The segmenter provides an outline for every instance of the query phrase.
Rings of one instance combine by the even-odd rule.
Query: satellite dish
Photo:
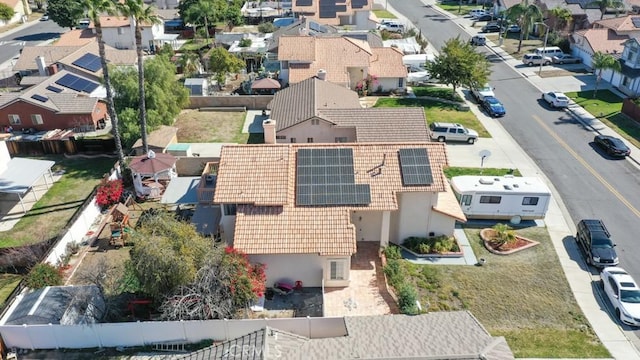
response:
[[[510,219],[510,223],[516,225],[520,224],[522,220],[520,216],[519,215],[515,215]]]
[[[487,158],[487,157],[491,156],[491,152],[490,151],[485,149],[486,150],[482,150],[479,152],[479,156],[483,158]]]

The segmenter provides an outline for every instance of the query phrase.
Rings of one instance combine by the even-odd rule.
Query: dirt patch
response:
[[[242,129],[246,113],[244,112],[227,112],[188,110],[183,110],[178,116],[177,121],[173,125],[179,129],[177,135],[180,142],[187,143],[207,143],[211,142],[236,143],[246,143],[250,134],[243,134]]]
[[[553,77],[570,76],[574,76],[577,74],[586,74],[591,73],[585,69],[558,69],[556,70],[543,70],[539,75],[540,77],[545,78]]]

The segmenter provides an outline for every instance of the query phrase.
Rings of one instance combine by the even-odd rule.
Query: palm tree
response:
[[[113,15],[117,12],[113,0],[82,0],[82,6],[87,11],[87,15],[94,24],[103,74],[103,79],[106,90],[107,102],[107,110],[112,123],[112,129],[121,172],[125,172],[126,166],[119,128],[119,123],[114,104],[114,96],[109,74],[104,42],[102,34],[102,29],[100,21],[100,17],[102,13]]]
[[[572,19],[572,14],[570,10],[557,6],[549,11],[551,15],[555,18],[554,25],[554,31],[560,30],[566,27]]]
[[[599,83],[602,77],[603,70],[610,69],[610,70],[619,71],[621,70],[621,66],[619,61],[615,57],[610,54],[606,54],[599,51],[594,53],[592,57],[592,66],[594,70],[597,70],[597,77],[595,89],[594,88],[593,98],[596,98]]]
[[[215,13],[215,9],[213,3],[209,1],[205,0],[199,0],[198,2],[191,5],[187,10],[185,14],[185,20],[194,25],[199,24],[203,22],[204,24],[207,43],[209,43],[209,29],[208,25],[210,20],[214,19]],[[194,37],[196,32],[194,30]]]
[[[516,240],[516,236],[515,232],[511,227],[506,224],[498,223],[492,227],[495,233],[495,238],[491,241],[496,245],[500,246],[514,242]]]
[[[201,67],[201,63],[199,54],[192,51],[188,51],[183,53],[179,60],[179,64],[182,68],[183,73],[185,77],[190,77],[197,73]]]
[[[521,52],[522,43],[525,38],[525,33],[527,41],[532,28],[533,24],[541,19],[543,15],[539,7],[534,4],[529,4],[527,0],[523,0],[522,2],[507,9],[506,14],[508,19],[519,24],[521,29],[517,52]]]
[[[142,143],[144,153],[149,152],[147,137],[147,117],[145,97],[144,78],[144,55],[142,45],[142,26],[145,24],[158,24],[162,21],[155,15],[154,8],[150,6],[145,6],[142,0],[126,0],[118,6],[121,14],[131,18],[135,24],[135,39],[137,56],[138,76],[139,100],[139,119]]]
[[[598,7],[601,13],[601,17],[600,19],[602,20],[605,14],[607,9],[615,9],[617,13],[618,9],[625,7],[624,6],[624,4],[622,0],[597,0],[592,2],[588,5],[594,5]]]

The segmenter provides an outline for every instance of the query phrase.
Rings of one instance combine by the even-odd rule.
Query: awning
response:
[[[28,192],[33,185],[55,165],[55,161],[29,159],[16,157],[10,160],[4,172],[0,174],[0,193],[11,193],[21,195],[21,196]]]
[[[196,204],[198,201],[198,197],[197,190],[200,183],[201,177],[177,177],[172,179],[161,198],[160,203],[165,204],[172,204],[176,205],[181,204]]]

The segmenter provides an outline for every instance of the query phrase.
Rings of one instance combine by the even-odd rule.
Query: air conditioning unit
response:
[[[215,176],[210,174],[211,175],[206,175],[205,180],[206,183],[209,184],[213,183],[215,179]]]

